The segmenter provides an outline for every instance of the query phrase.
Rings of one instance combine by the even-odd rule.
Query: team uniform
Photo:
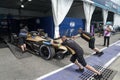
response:
[[[21,29],[19,35],[19,45],[21,45],[25,44],[25,43],[27,36],[28,31],[25,29]]]
[[[93,36],[89,33],[84,31],[83,30],[80,34],[81,37],[89,43],[89,48],[94,49],[95,47],[95,40],[94,36]]]
[[[74,63],[76,60],[77,59],[79,63],[80,63],[84,66],[88,65],[87,64],[83,56],[84,52],[82,48],[73,40],[69,39],[71,40],[67,40],[67,39],[61,44],[67,46],[76,52],[74,53],[76,54],[73,54],[70,60],[70,61]]]
[[[65,41],[63,41],[62,45],[66,46],[66,47],[68,47],[73,50],[74,54],[71,56],[70,60],[71,62],[75,63],[76,60],[78,60],[79,63],[84,67],[85,67],[90,70],[97,73],[98,74],[93,76],[95,79],[100,79],[102,77],[102,74],[97,73],[97,71],[94,70],[94,68],[91,68],[92,66],[89,66],[89,65],[88,66],[83,56],[84,52],[83,49],[75,41],[70,39],[68,40],[67,38]],[[86,33],[86,35],[84,34],[80,35],[86,40],[90,43],[89,46],[90,48],[94,48],[94,38],[88,34]],[[76,69],[77,72],[84,72],[84,68],[81,68],[79,67],[79,69]],[[89,35],[89,36],[88,35]],[[88,36],[88,37],[87,37]]]

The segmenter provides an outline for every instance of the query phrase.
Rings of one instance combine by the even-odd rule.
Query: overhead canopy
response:
[[[30,2],[25,2],[28,0],[23,0],[24,2],[24,7],[25,5],[24,10],[36,11],[41,12],[45,12],[49,11],[50,8],[51,10],[51,0],[33,0]],[[13,9],[17,9],[20,8],[21,3],[20,0],[0,0],[0,7],[5,8]]]
[[[106,9],[113,12],[120,14],[120,0],[91,0],[93,2],[95,3],[92,3],[96,6],[100,7],[104,9]],[[90,0],[87,0],[89,1],[90,1]]]
[[[21,10],[26,10],[31,11],[40,12],[45,14],[49,12],[52,12],[52,9],[51,0],[33,0],[30,2],[27,1],[29,0],[23,0],[25,3],[24,4],[24,8]],[[21,0],[0,0],[0,8],[14,9],[16,9],[16,10],[20,8],[21,2],[20,3]],[[76,3],[81,3],[81,0],[74,0],[74,2],[73,6],[76,6],[78,4]],[[8,14],[7,12],[6,14]]]

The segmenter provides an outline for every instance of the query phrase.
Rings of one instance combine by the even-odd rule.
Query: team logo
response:
[[[70,27],[75,27],[75,22],[70,22]]]

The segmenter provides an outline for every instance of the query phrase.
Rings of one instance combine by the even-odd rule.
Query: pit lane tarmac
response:
[[[54,71],[54,72],[59,69],[64,68],[64,66],[65,66],[71,63],[69,60],[70,58],[70,56],[69,56],[62,60],[58,60],[54,59],[50,60],[45,60],[40,57],[36,56],[33,55],[33,56],[25,58],[19,59],[14,56],[9,49],[10,48],[1,48],[0,51],[0,80],[34,80],[40,77],[43,77],[41,76],[49,73],[52,71]],[[85,51],[85,58],[87,58],[86,56],[93,55],[90,53],[92,53],[91,49],[88,48],[88,45],[84,40],[80,39],[75,40],[77,41],[84,50]],[[114,80],[119,80],[120,78],[119,74],[120,68],[119,69],[120,65],[119,66],[120,62],[120,58],[117,59],[119,60],[116,60],[113,64],[112,62],[112,67],[110,64],[110,69],[118,71],[118,72],[113,79]],[[96,46],[99,48],[103,48],[103,46],[101,46],[103,42],[103,37],[96,37],[96,43],[97,41]],[[71,68],[68,69],[70,70],[66,70],[65,73],[66,73],[71,76],[70,73],[73,73],[76,67],[77,68],[76,66],[71,67],[69,66],[73,66],[71,65],[67,66]],[[111,43],[112,43],[118,40],[119,36],[119,33],[117,36],[117,34],[113,36],[111,36]],[[75,75],[78,77],[81,75]],[[70,72],[67,73],[67,71],[70,71]],[[77,74],[80,74],[78,73],[74,72]],[[65,78],[63,77],[65,76],[61,77],[61,78]],[[117,52],[117,49],[116,50]],[[57,77],[56,79],[57,80]],[[59,80],[59,77],[58,79]]]
[[[102,79],[105,80],[112,80],[113,76],[115,75],[115,71],[111,70],[112,69],[107,69],[108,66],[115,60],[120,56],[120,41],[117,41],[117,42],[113,44],[109,47],[108,48],[104,48],[103,52],[105,53],[101,56],[100,57],[96,56],[93,55],[87,58],[86,59],[87,63],[93,66],[99,70],[100,71],[104,70],[103,71],[103,73],[104,75]],[[57,80],[55,79],[60,80],[90,80],[90,78],[95,74],[93,73],[90,71],[89,72],[86,68],[85,71],[82,73],[77,73],[73,70],[78,67],[75,66],[77,65],[72,64],[70,65],[65,67],[61,69],[50,73],[40,77],[40,78],[35,79],[38,80]]]

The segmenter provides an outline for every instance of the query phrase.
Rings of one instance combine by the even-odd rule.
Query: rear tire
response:
[[[55,50],[52,46],[42,45],[40,47],[40,55],[43,59],[48,60],[52,59],[55,55]]]
[[[16,45],[18,43],[18,39],[17,34],[13,33],[12,32],[10,41],[11,43]]]

